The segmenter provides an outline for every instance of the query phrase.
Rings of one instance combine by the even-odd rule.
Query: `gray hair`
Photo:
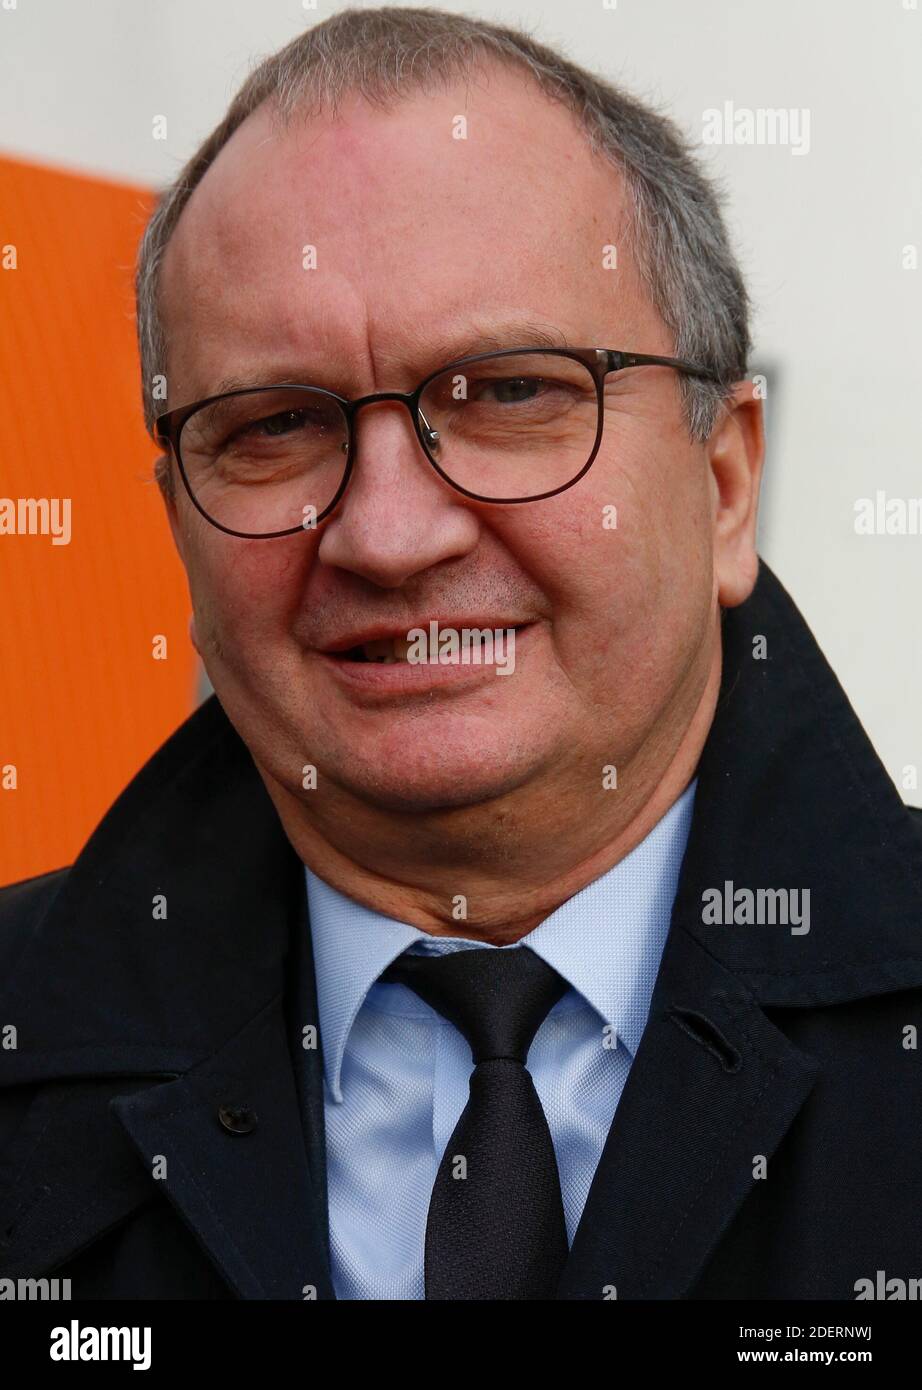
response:
[[[140,243],[136,277],[137,317],[145,424],[150,432],[162,404],[154,399],[154,378],[165,370],[166,338],[158,307],[159,272],[165,249],[186,202],[226,142],[246,118],[268,100],[274,118],[284,130],[297,114],[335,113],[341,98],[356,94],[385,109],[409,94],[444,85],[490,58],[530,74],[548,97],[568,107],[583,128],[592,152],[606,157],[624,179],[628,191],[627,228],[633,239],[640,273],[659,315],[673,334],[675,355],[715,369],[720,381],[681,378],[687,427],[693,440],[706,440],[733,385],[746,375],[749,351],[748,296],[729,243],[721,212],[722,194],[698,164],[677,126],[665,116],[515,29],[429,8],[381,8],[344,10],[303,33],[255,68],[233,99],[225,115],[160,198]],[[160,466],[157,475],[162,486],[169,487],[168,470]]]

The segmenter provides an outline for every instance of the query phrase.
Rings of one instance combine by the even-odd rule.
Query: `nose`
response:
[[[317,556],[320,562],[342,568],[384,588],[397,588],[413,576],[442,562],[466,555],[476,546],[481,529],[475,506],[448,485],[431,466],[417,438],[405,398],[395,395],[356,403],[366,407],[353,417],[355,460],[352,476],[339,505],[323,525]]]

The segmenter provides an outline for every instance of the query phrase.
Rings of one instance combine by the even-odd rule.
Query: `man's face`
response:
[[[171,520],[190,580],[196,642],[218,696],[261,768],[310,806],[301,781],[304,764],[365,804],[416,809],[471,805],[519,788],[546,789],[544,817],[554,817],[554,796],[614,763],[621,773],[658,738],[674,742],[701,695],[717,632],[713,481],[704,448],[690,443],[682,417],[678,376],[668,369],[643,368],[608,377],[602,447],[590,471],[571,489],[541,502],[502,506],[475,502],[450,488],[427,462],[402,404],[378,403],[359,412],[357,465],[343,501],[318,529],[279,539],[241,539],[224,534],[198,516],[180,485]],[[571,117],[516,75],[494,69],[487,83],[408,100],[387,113],[350,99],[336,121],[317,117],[278,135],[263,109],[248,119],[225,147],[184,210],[165,257],[162,305],[169,338],[169,406],[208,396],[225,378],[295,380],[353,396],[413,388],[424,375],[477,347],[478,332],[500,339],[482,346],[519,347],[522,334],[503,325],[528,321],[564,335],[570,344],[671,355],[673,344],[642,289],[626,234],[624,192],[610,166],[593,158]],[[412,689],[397,690],[391,666],[367,666],[382,679],[365,685],[324,650],[349,634],[383,624],[396,632],[460,617],[473,626],[529,626],[517,637],[512,675],[477,666],[441,685],[438,666],[414,672]],[[467,115],[467,139],[453,139],[458,115]],[[307,245],[317,247],[317,269],[302,265]],[[607,268],[606,247],[617,247],[617,269]]]

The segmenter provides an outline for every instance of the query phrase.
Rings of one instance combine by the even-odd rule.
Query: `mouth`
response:
[[[485,682],[504,689],[507,681],[496,678],[514,676],[520,660],[528,662],[534,634],[542,628],[541,620],[498,626],[483,623],[469,629],[467,637],[463,637],[464,627],[454,627],[461,644],[444,649],[440,644],[448,628],[434,634],[431,652],[426,641],[411,643],[402,635],[377,636],[347,648],[315,650],[315,654],[346,698],[366,708],[377,708],[391,700],[405,701],[482,688]],[[478,630],[488,634],[487,640],[473,636]]]
[[[428,664],[428,652],[425,638],[420,642],[411,642],[401,637],[384,637],[365,642],[343,650],[323,652],[324,656],[341,663],[360,664],[395,665]],[[465,628],[459,631],[459,643],[461,652],[478,648],[482,651],[493,630],[473,629],[481,635],[472,637]],[[513,632],[517,637],[533,624],[523,623],[516,626],[501,629],[504,633]],[[411,652],[414,658],[410,662]]]
[[[379,666],[394,666],[407,663],[410,652],[419,653],[420,649],[418,642],[408,642],[402,637],[381,637],[372,642],[361,642],[356,646],[351,646],[342,652],[327,652],[323,654],[341,662],[349,662]],[[472,651],[475,647],[483,651],[489,633],[483,631],[478,638],[464,637],[463,630],[459,635],[460,651]],[[503,628],[503,635],[511,631],[518,635],[529,627],[531,623],[520,623],[519,627]],[[418,654],[415,660],[421,660]],[[426,660],[426,654],[421,659]]]

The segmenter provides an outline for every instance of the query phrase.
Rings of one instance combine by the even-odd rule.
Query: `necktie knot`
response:
[[[524,1064],[533,1039],[544,1018],[566,989],[565,981],[527,946],[510,949],[465,949],[437,956],[403,955],[382,974],[382,980],[404,983],[459,1029],[469,1043],[475,1065],[500,1058],[511,1059]]]

